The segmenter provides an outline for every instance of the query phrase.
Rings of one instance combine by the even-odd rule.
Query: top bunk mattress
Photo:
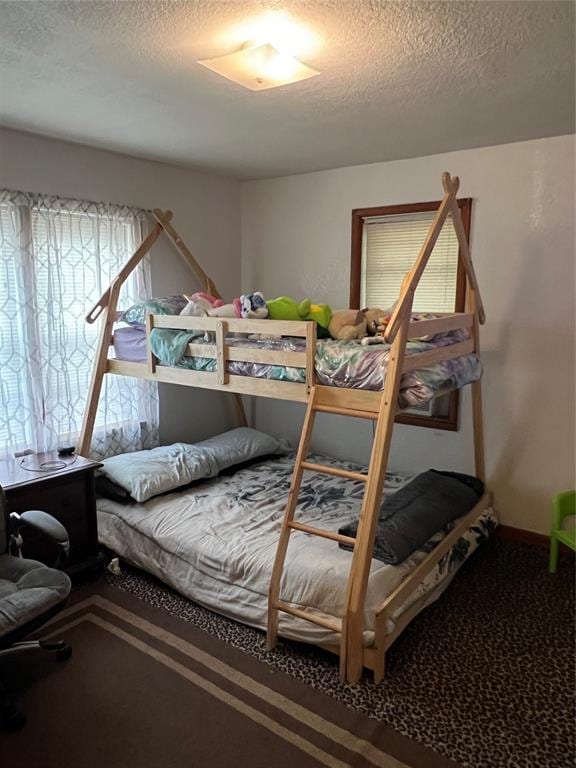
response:
[[[390,344],[363,345],[358,341],[341,341],[326,339],[317,341],[315,366],[318,383],[328,386],[378,391],[383,390],[390,349]],[[482,374],[482,365],[477,354],[468,354],[404,374],[401,379],[399,402],[401,408],[423,405],[434,397],[438,391],[460,388],[479,379]],[[182,331],[154,329],[151,338],[152,349],[161,364],[198,371],[216,372],[216,360],[212,357],[189,357],[184,354],[192,334]],[[241,361],[227,361],[227,371],[232,374],[305,384],[305,372],[303,368]],[[113,341],[116,358],[132,362],[147,362],[146,333],[144,327],[119,327],[114,330]],[[229,336],[227,342],[230,346],[285,351],[305,351],[305,339],[291,337],[254,339]],[[466,331],[456,330],[428,340],[414,340],[407,343],[406,352],[408,356],[459,343],[468,339]],[[211,343],[199,337],[194,339],[194,344]]]

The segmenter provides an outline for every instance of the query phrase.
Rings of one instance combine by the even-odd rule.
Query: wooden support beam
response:
[[[362,473],[346,470],[336,466],[326,465],[306,461],[302,463],[302,467],[307,471],[348,479],[360,482],[367,482],[368,476]]]
[[[403,366],[403,373],[407,373],[416,370],[427,368],[442,362],[473,353],[476,349],[473,340],[468,340],[436,348],[423,352],[405,356]]]
[[[216,298],[222,298],[211,279],[195,259],[192,253],[178,233],[171,224],[170,221],[160,209],[153,209],[153,215],[159,225],[161,226],[175,246],[178,252],[196,274],[202,283],[204,290],[212,295]]]
[[[288,523],[288,525],[291,529],[317,536],[337,542],[346,544],[352,547],[355,545],[355,538],[340,534],[334,531],[330,531],[294,521]]]
[[[115,279],[119,279],[121,286],[155,243],[163,230],[160,224],[156,223],[150,232],[146,237],[132,256],[121,269]],[[106,306],[108,306],[110,299],[111,286],[109,286],[86,316],[86,322],[90,324],[94,323]],[[167,211],[162,214],[164,220],[169,222],[173,215],[171,211]]]
[[[475,271],[470,255],[470,251],[459,208],[456,199],[450,199],[450,209],[452,221],[455,230],[459,245],[459,254],[464,266],[467,278],[468,285],[475,295],[476,308],[480,325],[485,323],[485,312],[482,301]]]
[[[313,321],[298,321],[268,320],[232,318],[223,318],[207,316],[199,317],[192,316],[156,315],[154,321],[155,327],[179,330],[200,331],[215,331],[217,322],[221,320],[226,320],[228,332],[271,334],[275,336],[292,336],[306,338],[309,332],[309,326],[314,325]]]
[[[120,289],[125,278],[120,273],[113,281],[110,287],[107,302],[104,308],[104,315],[102,323],[94,367],[92,373],[85,412],[78,445],[76,449],[77,454],[85,457],[89,456],[95,421],[104,377],[108,364],[108,353],[112,335],[112,330],[116,315],[116,310]]]
[[[281,530],[277,546],[270,582],[268,594],[267,641],[268,650],[272,650],[277,643],[279,615],[278,617],[278,608],[287,609],[280,601],[280,594],[281,580],[290,538],[290,531],[289,524],[294,521],[294,515],[298,502],[298,496],[301,485],[304,469],[302,465],[306,458],[315,420],[315,413],[314,409],[316,388],[313,387],[309,397],[301,435],[296,457]]]
[[[150,314],[146,314],[146,337],[147,359],[148,371],[152,376],[155,372],[157,360],[152,350],[150,342],[150,336],[152,331],[154,327],[154,315]]]
[[[472,383],[471,387],[472,401],[473,431],[475,466],[475,472],[477,477],[485,482],[486,478],[485,455],[482,392],[482,386],[481,379]],[[476,354],[480,354],[479,320],[477,309],[478,294],[468,284],[466,297],[467,307],[474,313],[474,323],[472,327],[472,338]]]
[[[340,632],[341,628],[341,620],[326,615],[322,616],[285,603],[280,601],[279,600],[276,604],[283,612],[316,624],[334,632]]]
[[[455,313],[427,320],[414,320],[409,324],[408,337],[409,340],[420,338],[454,330],[463,329],[471,327],[473,323],[473,315],[470,313]]]
[[[448,215],[451,210],[452,201],[455,201],[455,196],[458,188],[458,184],[451,184],[449,191],[446,191],[424,242],[412,270],[408,273],[398,301],[388,324],[384,335],[386,342],[390,343],[394,341],[402,320],[408,310],[408,306],[412,306],[415,291]]]

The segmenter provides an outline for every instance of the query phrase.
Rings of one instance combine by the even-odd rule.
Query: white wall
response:
[[[441,196],[440,176],[444,169],[461,176],[461,197],[474,197],[471,246],[487,314],[487,325],[482,329],[487,463],[489,479],[503,523],[544,533],[549,527],[551,495],[574,485],[574,138],[566,136],[407,160],[245,183],[242,190],[242,289],[261,290],[269,297],[283,294],[329,301],[335,307],[348,306],[351,209],[360,207],[435,200]],[[419,471],[432,466],[472,471],[469,393],[465,391],[461,409],[461,428],[458,434],[399,425],[395,430],[391,467]],[[371,427],[365,422],[326,417],[316,430],[315,448],[346,458],[366,461],[371,443]],[[255,406],[256,425],[296,440],[303,417],[300,405],[260,399]]]
[[[224,296],[237,296],[240,280],[240,189],[237,181],[123,155],[0,128],[0,187],[88,200],[113,202],[145,208],[171,209],[174,213],[174,224],[202,266],[211,276]],[[201,439],[233,425],[234,413],[232,399],[210,391],[160,384],[161,442]],[[152,251],[152,285],[154,295],[165,295],[197,289],[189,271],[166,238],[162,238]]]

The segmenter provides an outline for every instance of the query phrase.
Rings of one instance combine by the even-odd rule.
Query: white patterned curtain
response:
[[[0,190],[0,455],[28,448],[37,451],[51,450],[63,444],[75,445],[80,431],[98,340],[100,322],[89,325],[84,320],[86,314],[142,240],[146,230],[146,213],[141,210],[109,204],[99,204]],[[158,400],[156,383],[106,375],[98,411],[91,454],[99,457],[154,446],[158,440]],[[150,265],[147,257],[125,283],[120,297],[119,310],[150,295]]]

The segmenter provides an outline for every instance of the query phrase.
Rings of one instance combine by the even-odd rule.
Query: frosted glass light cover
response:
[[[304,64],[297,59],[279,51],[273,46],[268,44],[251,47],[246,47],[239,51],[220,57],[198,61],[201,65],[253,91],[264,90],[297,82],[318,75],[318,71]]]

